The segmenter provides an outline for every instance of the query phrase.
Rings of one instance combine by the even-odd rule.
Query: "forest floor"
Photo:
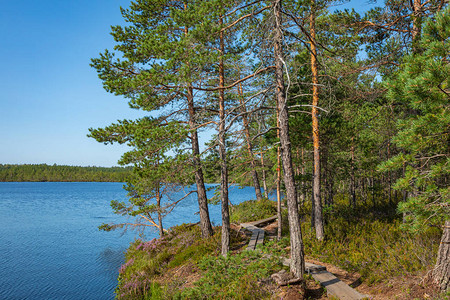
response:
[[[326,267],[327,271],[333,274],[342,281],[355,289],[360,293],[367,296],[370,299],[378,300],[409,299],[439,299],[440,290],[430,279],[429,274],[425,273],[414,275],[399,276],[394,278],[390,278],[385,282],[380,282],[369,285],[363,281],[361,275],[356,272],[352,273],[328,263],[325,263],[307,256],[305,260],[308,262]],[[318,283],[313,280],[308,280],[306,289],[304,299],[330,299],[325,291]],[[274,291],[274,294],[279,296],[283,299],[298,299],[296,288],[294,288],[294,293],[289,291],[290,288],[285,287],[280,291]],[[268,225],[264,228],[268,233],[268,237],[274,237],[276,233],[277,222]]]
[[[381,300],[406,299],[448,299],[439,295],[439,289],[430,280],[426,273],[388,278],[384,281],[375,283],[369,285],[362,280],[361,275],[357,273],[352,273],[328,263],[321,262],[310,257],[306,257],[306,261],[312,263],[325,266],[329,272],[333,274],[342,281],[354,288],[360,293],[367,296],[368,299]],[[281,299],[286,300],[293,299],[336,299],[327,296],[326,290],[320,286],[317,282],[311,278],[306,281],[306,289],[302,289],[301,285],[277,286],[271,279],[265,279],[258,282],[258,286],[271,294],[271,299]],[[171,270],[163,276],[159,278],[158,282],[164,285],[174,281],[183,282],[182,286],[177,287],[182,289],[194,287],[196,282],[202,277],[202,271],[193,263],[187,263]],[[267,233],[268,239],[273,238],[276,228],[276,222],[265,227]],[[234,249],[234,253],[242,251],[246,248],[247,243],[243,242]],[[237,226],[232,226],[236,233],[239,229]]]
[[[238,225],[232,225],[230,249],[229,255],[224,259],[220,254],[221,227],[215,227],[215,235],[203,240],[199,227],[186,224],[172,227],[169,234],[162,238],[144,242],[139,240],[132,243],[126,254],[127,263],[123,265],[120,272],[118,294],[120,299],[282,299],[334,299],[327,296],[327,291],[309,275],[305,276],[306,285],[294,284],[286,286],[279,286],[271,279],[271,275],[288,270],[288,266],[282,266],[280,258],[288,256],[290,252],[287,217],[282,217],[283,225],[282,239],[277,241],[277,221],[263,227],[266,232],[264,244],[253,251],[245,251],[252,233]],[[440,295],[438,287],[429,279],[429,272],[433,267],[441,233],[435,227],[418,235],[408,233],[401,230],[401,221],[392,208],[380,206],[376,211],[372,207],[349,211],[345,201],[343,205],[334,207],[333,214],[328,215],[327,231],[329,235],[327,240],[321,243],[317,242],[306,213],[302,214],[302,234],[307,262],[324,266],[331,273],[369,299],[385,300],[398,299],[423,299],[450,300],[450,293]],[[274,215],[273,203],[249,201],[236,206],[233,210],[231,221],[237,224],[268,218]]]
[[[381,300],[391,300],[396,299],[400,300],[415,299],[446,299],[444,298],[439,298],[439,289],[427,279],[426,274],[422,274],[422,276],[407,276],[392,278],[386,282],[374,284],[370,286],[361,281],[360,275],[356,273],[350,273],[332,265],[311,259],[307,259],[308,262],[322,265],[327,267],[327,270],[344,282],[353,287],[360,293],[368,296],[368,299]],[[269,291],[273,295],[272,299],[294,300],[295,299],[315,299],[319,300],[334,299],[327,296],[326,292],[318,283],[313,280],[306,281],[306,290],[302,291],[300,287],[295,285],[279,287],[271,282],[261,282],[261,287]],[[168,282],[182,278],[185,283],[182,288],[189,288],[193,287],[196,281],[200,279],[202,275],[194,264],[187,264],[174,269],[161,278],[160,282]]]
[[[338,267],[312,259],[307,258],[306,261],[325,266],[330,273],[332,273],[342,281],[354,288],[360,293],[368,296],[369,299],[383,300],[402,299],[438,299],[439,295],[439,289],[428,279],[427,274],[413,275],[402,276],[388,279],[387,281],[369,285],[361,280],[361,276],[357,273],[350,273]],[[326,292],[315,298],[310,296],[310,299],[329,299],[326,295]]]

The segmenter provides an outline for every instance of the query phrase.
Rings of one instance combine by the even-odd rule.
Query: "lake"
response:
[[[96,229],[101,223],[122,222],[128,219],[113,214],[109,204],[111,200],[126,200],[126,191],[122,190],[123,183],[78,183],[42,182],[36,183],[26,182],[24,183],[0,183],[0,299],[113,299],[117,282],[118,270],[124,259],[124,252],[137,235],[135,232],[129,231],[124,234],[120,231],[112,232],[103,232]],[[176,208],[163,222],[166,228],[174,225],[199,221],[196,195],[194,194],[180,203]],[[254,189],[249,187],[242,188],[230,187],[230,201],[234,204],[254,198]],[[220,205],[210,206],[211,221],[217,225],[221,225]],[[150,239],[157,236],[156,231],[147,231],[146,238]],[[213,196],[210,190],[208,197]]]

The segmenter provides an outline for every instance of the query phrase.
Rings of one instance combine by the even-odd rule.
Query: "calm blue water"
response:
[[[110,200],[126,200],[126,194],[121,183],[0,183],[0,299],[113,299],[118,275],[118,270],[124,259],[123,253],[137,234],[129,231],[122,235],[121,232],[101,232],[96,227],[102,223],[123,222],[127,219],[113,214],[109,206]],[[199,216],[194,214],[198,210],[196,194],[182,201],[163,223],[166,228],[180,223],[198,222]],[[230,201],[234,204],[250,199],[254,199],[254,189],[249,187],[242,189],[230,187]],[[210,206],[211,221],[217,225],[221,223],[220,206]],[[157,236],[156,232],[147,231],[146,238],[152,238]]]

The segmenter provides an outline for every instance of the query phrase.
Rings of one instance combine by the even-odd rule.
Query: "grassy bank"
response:
[[[246,236],[235,232],[232,236],[231,246],[233,254],[226,258],[219,255],[220,228],[216,228],[216,232],[214,236],[203,241],[198,226],[183,225],[172,228],[166,237],[145,242],[138,240],[131,245],[126,254],[126,263],[120,268],[119,283],[116,293],[118,299],[209,299],[214,298],[243,299],[264,299],[269,293],[258,286],[258,278],[268,278],[274,271],[283,268],[278,259],[263,257],[261,253],[248,251],[238,252],[247,242]]]

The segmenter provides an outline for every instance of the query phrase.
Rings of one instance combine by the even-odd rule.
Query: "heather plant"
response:
[[[119,299],[134,299],[151,295],[158,289],[151,280],[152,277],[161,273],[171,255],[167,250],[165,246],[169,243],[162,238],[145,242],[138,240],[132,243],[126,254],[126,263],[122,265],[119,271],[119,285],[116,291],[117,297]]]
[[[206,255],[220,250],[219,249],[220,234],[217,230],[214,235],[206,239],[201,239],[200,231],[196,231],[196,236],[188,236],[187,232],[177,235],[174,241],[175,246],[181,250],[176,252],[169,263],[168,267],[171,268],[179,266],[183,264],[188,261],[192,263],[196,263]]]
[[[155,299],[170,298],[167,286],[160,285],[154,280],[172,268],[188,263],[194,264],[199,261],[206,255],[217,253],[219,249],[220,231],[208,239],[202,239],[200,227],[196,226],[184,224],[172,227],[168,233],[162,238],[156,238],[149,241],[136,240],[130,246],[126,253],[126,261],[121,267],[119,271],[119,283],[116,293],[118,299]],[[233,242],[239,237],[233,237]],[[177,289],[176,285],[170,288]]]

